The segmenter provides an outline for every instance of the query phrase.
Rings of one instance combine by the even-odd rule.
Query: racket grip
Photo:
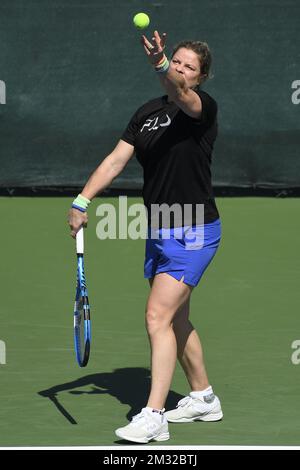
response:
[[[76,250],[77,254],[83,254],[84,252],[84,238],[83,227],[81,227],[77,233],[76,236]]]

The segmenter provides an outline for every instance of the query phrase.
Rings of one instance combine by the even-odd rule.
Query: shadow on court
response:
[[[131,408],[127,414],[128,421],[144,407],[147,398],[150,391],[150,370],[146,368],[127,368],[117,369],[112,372],[108,373],[91,374],[70,382],[57,385],[45,390],[39,391],[38,394],[49,399],[60,413],[72,424],[78,424],[75,420],[59,402],[59,393],[69,391],[69,393],[76,395],[87,394],[108,394],[116,398],[120,403],[129,405]],[[170,390],[166,404],[166,409],[170,409],[175,407],[177,403],[183,396]],[[82,387],[90,387],[89,391],[81,390],[76,390]]]

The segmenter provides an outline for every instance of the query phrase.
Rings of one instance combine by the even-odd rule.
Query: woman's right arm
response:
[[[81,195],[90,200],[91,200],[99,193],[100,193],[109,186],[112,182],[122,171],[134,153],[134,146],[122,140],[120,140],[114,149],[101,163],[92,174],[88,180],[81,193]],[[75,239],[76,234],[82,225],[86,225],[88,218],[86,213],[72,207],[69,212],[68,221],[71,231],[71,236]]]

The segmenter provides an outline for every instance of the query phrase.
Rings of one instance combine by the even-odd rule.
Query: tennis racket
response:
[[[76,235],[77,268],[77,283],[74,310],[74,344],[77,361],[80,367],[85,367],[88,362],[90,353],[91,335],[90,313],[90,309],[84,269],[84,240],[83,229],[82,226]]]

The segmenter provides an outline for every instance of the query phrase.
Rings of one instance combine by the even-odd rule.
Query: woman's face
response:
[[[183,75],[186,81],[188,88],[192,88],[200,83],[201,69],[198,56],[193,50],[182,47],[174,54],[170,62],[170,68],[174,70]]]

